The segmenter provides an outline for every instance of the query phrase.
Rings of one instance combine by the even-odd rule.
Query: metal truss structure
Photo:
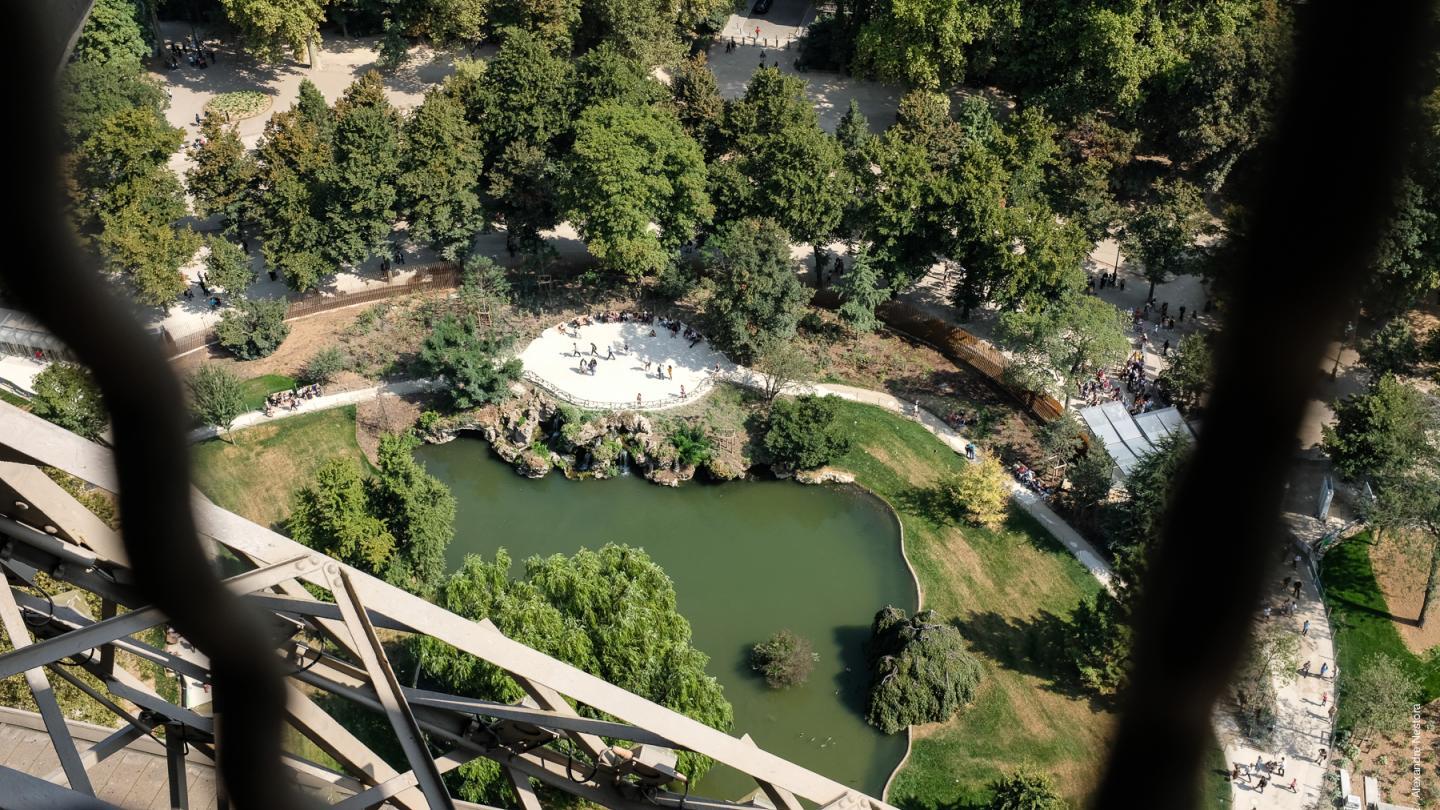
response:
[[[618,810],[650,810],[655,807],[703,810],[769,805],[779,810],[802,810],[801,800],[836,810],[892,810],[888,805],[758,748],[747,736],[736,739],[512,640],[487,621],[472,622],[216,506],[197,493],[192,506],[201,534],[218,557],[232,557],[248,568],[224,581],[227,588],[267,618],[276,656],[288,664],[286,713],[289,724],[345,768],[344,775],[292,755],[285,760],[294,775],[335,785],[348,795],[333,807],[449,808],[475,806],[451,799],[442,775],[480,757],[497,762],[512,784],[524,810],[540,810],[539,786]],[[167,617],[138,594],[119,536],[38,468],[52,466],[105,490],[117,489],[110,450],[0,402],[0,561],[8,580],[0,592],[0,620],[16,649],[0,657],[0,678],[25,674],[62,767],[45,780],[0,767],[0,793],[7,807],[110,807],[93,796],[86,769],[161,727],[170,764],[170,805],[186,808],[185,748],[212,758],[237,755],[216,745],[216,726],[226,720],[201,706],[175,705],[116,663],[117,650],[160,665],[182,679],[182,694],[207,691],[211,676],[204,658],[169,643],[163,649],[136,639],[136,634],[167,623]],[[528,696],[516,705],[410,688],[400,683],[381,642],[380,633],[427,635],[503,669]],[[675,765],[677,751],[697,751],[754,778],[759,789],[750,804],[696,797]],[[81,750],[67,729],[46,673],[75,685],[123,721],[110,737]],[[410,767],[402,773],[391,766],[322,708],[319,696],[347,701],[388,718]],[[43,595],[33,587],[37,571],[101,598],[101,616]],[[71,674],[76,662],[106,686],[104,693]],[[305,584],[327,590],[335,601],[316,599]]]

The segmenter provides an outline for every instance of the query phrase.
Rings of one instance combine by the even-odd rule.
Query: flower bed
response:
[[[258,91],[240,91],[218,94],[206,104],[206,111],[222,116],[226,121],[236,121],[256,116],[268,110],[271,104],[271,97]]]

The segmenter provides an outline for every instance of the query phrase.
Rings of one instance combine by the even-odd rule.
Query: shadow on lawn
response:
[[[1047,690],[1072,698],[1087,700],[1094,711],[1110,711],[1115,708],[1113,697],[1099,694],[1083,685],[1075,674],[1066,651],[1066,639],[1073,634],[1071,620],[1043,610],[1036,617],[1028,619],[1005,616],[992,611],[976,611],[952,621],[972,649],[992,663],[1042,681]]]

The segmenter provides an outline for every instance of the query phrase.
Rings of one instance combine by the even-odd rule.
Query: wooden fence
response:
[[[370,287],[362,290],[329,294],[313,293],[289,302],[284,319],[288,321],[328,311],[431,290],[452,289],[459,285],[460,269],[452,263],[437,263],[416,268],[416,274],[405,281]],[[216,342],[218,338],[212,327],[178,337],[165,330],[163,334],[164,348],[167,358],[174,358]]]
[[[1047,422],[1060,418],[1064,411],[1062,403],[1047,394],[1016,387],[1006,379],[1007,358],[989,343],[961,328],[929,315],[906,303],[892,300],[877,308],[877,315],[890,331],[929,346],[954,362],[972,368],[1015,399],[1040,420]],[[829,289],[815,295],[813,304],[833,309],[841,303],[837,294]]]

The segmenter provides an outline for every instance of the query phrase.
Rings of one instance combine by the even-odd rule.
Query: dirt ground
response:
[[[269,374],[295,376],[309,359],[321,348],[334,343],[337,334],[353,325],[369,307],[358,306],[351,308],[334,310],[291,322],[291,333],[274,353],[261,359],[250,361],[239,361],[226,350],[217,345],[193,352],[174,361],[175,367],[183,373],[191,372],[204,363],[215,363],[227,368],[243,380]]]
[[[421,398],[386,395],[356,405],[356,440],[368,460],[373,464],[378,462],[377,452],[381,435],[389,433],[399,433],[413,426],[426,406]]]
[[[1402,532],[1389,531],[1381,533],[1379,542],[1371,551],[1372,563],[1376,577],[1392,615],[1401,618],[1395,622],[1396,628],[1408,647],[1417,654],[1423,654],[1429,649],[1440,643],[1440,622],[1432,621],[1423,629],[1414,625],[1413,620],[1419,615],[1427,574],[1427,555],[1418,551],[1424,545],[1421,538]]]
[[[1404,806],[1432,807],[1436,796],[1435,764],[1440,743],[1437,725],[1440,721],[1440,700],[1423,707],[1421,711],[1422,721],[1418,740],[1412,740],[1410,730],[1374,737],[1365,741],[1352,751],[1352,784],[1358,793],[1362,775],[1375,776],[1388,802]],[[1414,746],[1420,749],[1423,768],[1421,795],[1417,798],[1411,794],[1413,785],[1411,769]]]

